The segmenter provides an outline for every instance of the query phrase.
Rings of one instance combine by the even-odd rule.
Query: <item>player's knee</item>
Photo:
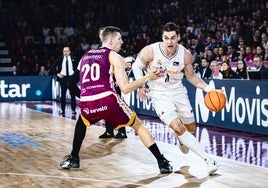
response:
[[[174,120],[170,123],[170,127],[174,130],[177,135],[181,135],[185,132],[185,128],[181,122],[176,120]]]
[[[179,120],[180,121],[174,120],[173,120],[170,125],[170,127],[174,130],[176,134],[181,135],[187,130],[188,132],[192,133],[196,131],[196,124],[195,122],[188,124],[184,124]]]
[[[190,124],[185,124],[185,126],[188,132],[193,133],[196,131],[196,123],[195,122]]]
[[[132,126],[131,126],[136,132],[142,125],[142,124],[141,120],[137,117],[134,122]]]

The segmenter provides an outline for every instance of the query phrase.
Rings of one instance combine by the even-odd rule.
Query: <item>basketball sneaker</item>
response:
[[[80,167],[79,158],[80,157],[74,157],[70,154],[71,155],[68,155],[64,157],[64,162],[63,160],[60,164],[60,167],[66,169],[74,168],[78,168]]]
[[[113,137],[116,139],[123,139],[127,138],[127,135],[125,133],[119,132]]]
[[[160,171],[161,174],[170,173],[174,172],[173,171],[173,167],[170,165],[168,160],[162,155],[163,156],[163,160],[159,161],[158,164]]]
[[[189,148],[182,144],[178,137],[177,136],[178,144],[179,148],[181,152],[185,154],[189,153]]]
[[[206,165],[207,163],[208,173],[209,175],[213,175],[218,169],[220,165],[219,166],[218,162],[211,158],[207,158],[206,160],[205,158]]]
[[[107,131],[98,137],[101,139],[106,138],[113,138],[114,136],[114,134],[112,133],[110,133]]]

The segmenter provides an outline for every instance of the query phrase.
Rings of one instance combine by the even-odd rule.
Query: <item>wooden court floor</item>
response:
[[[80,169],[63,170],[59,168],[59,163],[62,159],[62,157],[70,153],[72,143],[75,121],[70,119],[55,116],[45,113],[27,109],[24,104],[6,103],[0,103],[0,187],[6,188],[13,187],[26,188],[30,187],[81,188],[105,188],[123,187],[130,188],[144,187],[147,188],[171,188],[176,187],[193,188],[197,187],[210,188],[263,188],[268,187],[268,169],[220,157],[214,157],[220,162],[221,166],[217,173],[213,176],[208,176],[206,172],[206,167],[203,161],[191,152],[186,155],[181,153],[177,147],[173,145],[161,142],[157,142],[160,149],[171,162],[175,172],[165,175],[160,175],[156,161],[149,151],[145,148],[137,136],[129,135],[127,139],[122,140],[112,139],[98,139],[98,137],[105,129],[99,126],[93,126],[88,128],[86,137],[83,143],[80,155]]]

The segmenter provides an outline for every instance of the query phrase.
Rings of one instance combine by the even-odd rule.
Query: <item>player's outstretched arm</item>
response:
[[[138,79],[142,77],[144,73],[144,69],[146,69],[146,71],[148,71],[150,67],[150,64],[153,60],[154,53],[153,50],[153,46],[151,45],[147,45],[140,51],[135,61],[132,66],[132,68],[134,75],[135,79]],[[147,94],[149,91],[149,89],[143,86],[139,88],[137,93],[137,97],[143,100],[147,98]]]
[[[145,76],[142,77],[132,82],[129,82],[127,75],[125,71],[125,60],[118,54],[114,52],[111,52],[110,57],[110,61],[114,67],[114,71],[115,77],[120,88],[123,93],[126,94],[139,88],[144,85],[144,84],[150,80],[158,79],[158,78],[163,76],[163,75],[160,71],[156,69],[148,70]]]
[[[136,60],[135,61],[132,66],[132,70],[134,74],[135,79],[138,79],[142,77],[143,75],[143,70],[145,69],[147,70],[152,60],[153,62],[153,56],[154,54],[152,45],[147,45],[149,46],[146,46],[141,50],[137,56]]]
[[[201,78],[196,75],[193,69],[192,64],[192,57],[191,53],[187,50],[186,52],[185,50],[184,61],[185,65],[184,69],[185,75],[187,79],[190,83],[196,87],[205,91],[206,92],[207,92],[214,89],[215,88],[211,86],[204,82]]]

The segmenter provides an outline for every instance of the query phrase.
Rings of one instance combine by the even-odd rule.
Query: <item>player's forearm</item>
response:
[[[125,94],[126,94],[135,90],[143,86],[150,80],[150,76],[148,75],[146,75],[142,77],[141,78],[136,80],[132,82],[128,82],[127,84],[124,84],[122,88],[120,86],[121,91]]]
[[[195,75],[196,76],[193,76],[189,78],[186,79],[191,83],[191,84],[200,89],[204,90],[208,89],[207,90],[210,88],[206,87],[209,85],[205,83],[202,79]]]
[[[143,76],[143,71],[142,71],[145,67],[145,66],[141,61],[138,56],[132,66],[132,70],[135,78],[137,80],[143,77],[144,75]]]

